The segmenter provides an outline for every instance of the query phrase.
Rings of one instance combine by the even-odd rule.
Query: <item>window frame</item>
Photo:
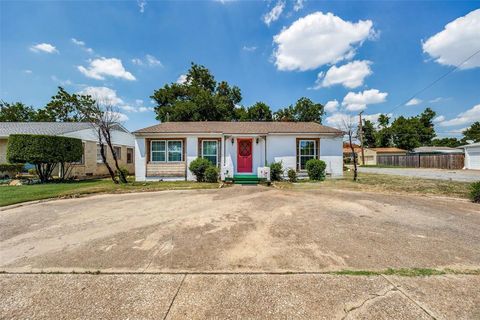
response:
[[[127,147],[127,155],[126,162],[127,164],[131,164],[134,163],[134,149],[129,147]],[[131,154],[130,161],[129,160],[129,154]],[[132,152],[129,152],[130,151]]]
[[[204,157],[206,156],[210,157],[215,156],[216,160],[216,163],[213,164],[216,166],[218,166],[220,162],[219,150],[220,144],[218,139],[202,139],[201,142],[201,152],[200,157],[202,158],[209,159]],[[216,151],[215,155],[211,154],[206,154],[204,153],[205,149],[204,146],[204,142],[214,142],[216,145]]]
[[[184,144],[182,139],[153,139],[151,140],[150,141],[150,152],[149,157],[150,163],[180,163],[184,162]],[[180,161],[169,161],[168,158],[169,152],[168,147],[170,142],[180,142],[181,146],[180,155]],[[165,150],[163,151],[165,155],[165,160],[161,161],[154,161],[153,158],[153,152],[163,152],[161,151],[153,151],[152,144],[153,146],[153,142],[164,142],[165,144]]]
[[[122,150],[122,147],[120,146],[113,146],[113,148],[115,155],[117,158],[117,160],[122,160],[121,154]],[[117,149],[119,149],[119,151],[117,154]]]
[[[96,144],[97,151],[96,152],[96,163],[99,164],[103,163],[103,160],[101,156],[101,151],[100,151],[101,149],[100,144]],[[99,157],[100,155],[100,159]]]
[[[307,157],[311,159],[317,159],[318,157],[318,139],[312,138],[300,138],[298,139],[297,140],[297,170],[300,171],[306,171],[306,168],[301,169],[302,157]],[[301,143],[305,141],[314,143],[313,147],[313,151],[314,151],[313,155],[302,155],[301,152]]]

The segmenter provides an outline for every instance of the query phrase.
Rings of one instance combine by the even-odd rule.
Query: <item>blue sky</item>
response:
[[[427,105],[437,112],[437,131],[440,136],[458,136],[458,132],[480,118],[480,54],[476,55],[447,77],[406,105],[405,101],[416,92],[453,68],[480,48],[480,1],[467,2],[325,1],[280,1],[63,1],[2,1],[0,27],[0,98],[9,102],[20,101],[36,107],[43,107],[61,84],[70,92],[90,93],[116,103],[126,120],[126,127],[133,130],[157,123],[149,96],[164,84],[177,81],[188,69],[191,61],[207,66],[218,80],[225,80],[242,88],[244,106],[263,100],[274,110],[289,105],[304,95],[329,107],[324,123],[335,126],[342,117],[356,114],[361,110],[373,120],[378,113],[390,113],[394,116],[419,114]]]

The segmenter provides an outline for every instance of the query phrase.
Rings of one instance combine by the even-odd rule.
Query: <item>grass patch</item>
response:
[[[124,193],[131,192],[154,191],[182,189],[207,189],[218,188],[219,183],[201,183],[186,181],[143,182],[131,182],[124,184],[115,184],[109,179],[94,179],[85,181],[58,183],[52,183],[32,185],[12,186],[0,186],[0,207],[28,201],[52,198],[56,198],[75,197],[88,194],[99,193]]]
[[[353,181],[353,172],[344,172],[344,177],[340,179],[328,179],[322,182],[317,182],[305,181],[301,183],[297,183],[293,184],[285,181],[274,183],[278,188],[285,189],[304,189],[327,188],[332,188],[354,190],[362,191],[381,192],[408,193],[446,196],[460,198],[469,198],[470,183],[466,182],[460,182],[443,180],[425,179],[413,177],[367,173],[359,173],[357,181]]]

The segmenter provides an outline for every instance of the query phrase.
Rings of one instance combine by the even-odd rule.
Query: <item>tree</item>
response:
[[[420,145],[427,146],[432,144],[432,140],[436,135],[434,128],[433,120],[437,114],[432,109],[427,107],[419,116],[420,127],[419,134],[419,139]]]
[[[284,121],[307,122],[314,122],[321,123],[323,114],[325,114],[323,105],[314,102],[308,98],[304,97],[298,99],[294,106],[289,106],[279,110],[275,112],[274,117],[275,121]]]
[[[322,117],[324,114],[324,106],[319,103],[315,103],[308,98],[302,96],[296,103],[294,107],[295,120],[301,122],[313,122],[322,123]]]
[[[353,143],[353,139],[355,139],[354,133],[358,130],[356,130],[355,126],[356,121],[352,117],[348,116],[345,116],[342,120],[342,130],[344,131],[348,138],[348,144],[352,153],[353,157],[354,173],[353,180],[356,181],[358,176],[357,155],[355,151],[355,148]]]
[[[468,128],[462,132],[464,136],[464,139],[462,139],[466,142],[468,140],[472,140],[475,142],[480,142],[480,121],[476,121]]]
[[[46,182],[51,179],[52,172],[58,164],[62,164],[63,169],[67,163],[80,161],[83,153],[83,145],[80,139],[58,136],[17,134],[19,135],[10,135],[8,140],[7,155],[8,161],[12,163],[27,163],[34,164],[38,175],[42,182]]]
[[[35,109],[31,106],[27,106],[20,102],[10,103],[5,102],[0,100],[0,122],[22,122],[37,121],[37,113]]]
[[[464,143],[461,142],[463,141],[453,137],[447,137],[445,138],[438,139],[433,139],[431,144],[432,146],[443,147],[448,147],[455,148],[460,146]]]
[[[83,122],[88,120],[85,115],[87,114],[86,110],[88,110],[94,106],[95,102],[90,95],[74,94],[70,94],[61,87],[58,87],[58,91],[56,95],[51,98],[51,100],[41,112],[41,116],[49,121],[70,122]]]
[[[262,102],[256,102],[256,103],[247,109],[247,121],[272,121],[272,113],[269,106]]]
[[[379,130],[377,131],[376,136],[376,143],[375,143],[377,147],[390,147],[392,142],[392,138],[391,131],[389,125],[390,119],[387,115],[381,114],[378,119]]]
[[[376,147],[376,137],[377,133],[373,123],[372,121],[365,119],[363,119],[362,131],[363,137],[363,143],[365,147],[367,147],[371,148]]]
[[[97,134],[98,141],[103,164],[106,166],[113,182],[116,184],[118,183],[115,172],[111,167],[107,160],[106,153],[106,148],[108,148],[113,158],[115,167],[121,182],[126,184],[127,180],[124,171],[120,167],[118,163],[118,158],[115,152],[112,140],[112,131],[121,126],[119,118],[119,114],[115,107],[107,103],[97,102],[83,111],[85,114],[81,116],[88,120]]]
[[[411,150],[422,145],[420,139],[421,130],[422,128],[417,117],[408,118],[401,116],[394,120],[391,126],[392,139],[395,146],[402,149]]]
[[[240,102],[242,98],[240,89],[235,86],[230,86],[227,82],[223,81],[217,84],[213,76],[206,67],[192,63],[190,68],[183,83],[173,83],[165,85],[162,89],[155,90],[151,98],[155,100],[157,104],[155,111],[157,115],[156,119],[163,122],[170,121],[227,121],[234,120],[237,114],[235,106]]]

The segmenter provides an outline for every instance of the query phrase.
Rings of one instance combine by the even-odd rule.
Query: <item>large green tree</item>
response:
[[[314,103],[310,98],[303,97],[298,99],[294,106],[289,106],[279,110],[275,112],[274,117],[276,121],[287,121],[310,122],[322,123],[322,118],[325,113],[324,106],[319,103]]]
[[[471,140],[472,140],[475,142],[480,142],[480,121],[476,121],[468,128],[462,132],[464,136],[464,141]]]
[[[215,81],[214,77],[206,67],[192,63],[190,68],[183,83],[175,83],[167,84],[162,88],[155,90],[151,98],[155,100],[157,104],[155,108],[156,118],[162,122],[169,121],[227,121],[234,120],[237,114],[236,105],[240,102],[242,98],[240,89],[235,86],[230,86],[227,82],[223,81],[219,83]]]
[[[27,106],[20,102],[10,103],[5,102],[0,100],[0,122],[23,122],[38,121],[37,116],[37,112],[32,106]]]
[[[50,102],[45,107],[43,110],[39,111],[46,121],[73,122],[81,122],[88,121],[89,110],[95,105],[95,101],[91,96],[73,93],[73,94],[68,93],[64,88],[58,87],[58,93],[52,97]]]
[[[419,141],[422,146],[427,146],[432,144],[432,140],[436,135],[433,120],[436,116],[436,112],[431,109],[427,107],[418,117],[420,123],[419,132]]]
[[[376,130],[372,121],[365,119],[364,118],[362,127],[363,135],[363,143],[365,147],[367,147],[371,148],[376,147],[376,134],[377,134]]]
[[[247,109],[247,121],[272,121],[272,111],[271,111],[269,106],[266,104],[262,102],[256,102],[256,103]]]
[[[378,124],[379,128],[375,136],[376,143],[376,147],[390,147],[392,144],[392,136],[391,129],[389,126],[390,122],[390,118],[386,115],[385,114],[381,114],[378,119]]]
[[[394,145],[400,148],[410,150],[420,146],[427,146],[432,145],[432,139],[436,136],[433,123],[433,119],[437,113],[427,107],[420,115],[408,117],[401,116],[394,120],[390,128]]]
[[[443,147],[448,147],[455,148],[462,145],[462,140],[460,140],[454,137],[446,137],[444,138],[437,138],[432,140],[432,146]]]

